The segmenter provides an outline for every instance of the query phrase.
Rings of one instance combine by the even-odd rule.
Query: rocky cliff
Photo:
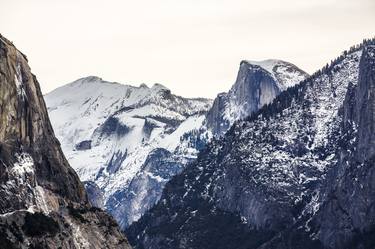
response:
[[[267,60],[263,61],[241,61],[236,81],[228,93],[222,93],[218,95],[214,102],[212,107],[208,113],[205,122],[208,129],[215,135],[223,135],[235,121],[245,118],[267,104],[271,103],[276,96],[289,87],[291,87],[308,77],[308,74],[292,64],[281,60]]]
[[[375,91],[375,46],[369,45],[364,48],[359,67],[358,83],[351,84],[351,89],[347,93],[343,108],[343,117],[341,130],[342,138],[339,149],[337,163],[327,177],[327,181],[321,194],[321,205],[317,214],[311,222],[314,229],[314,235],[326,245],[332,248],[375,248],[375,146],[374,142],[375,130]]]
[[[26,56],[17,50],[14,45],[5,38],[0,35],[0,197],[0,248],[130,248],[126,238],[120,232],[114,220],[101,210],[90,206],[83,186],[74,170],[70,167],[61,150],[49,120],[46,107],[36,78],[30,71],[27,61]]]

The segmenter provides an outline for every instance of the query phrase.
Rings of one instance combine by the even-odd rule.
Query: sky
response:
[[[228,91],[235,80],[240,60],[281,59],[292,63],[309,73],[313,73],[350,46],[359,43],[365,38],[375,37],[375,0],[196,0],[31,0],[0,0],[0,32],[17,46],[28,58],[32,71],[37,77],[44,93],[82,77],[93,75],[101,77],[105,80],[134,85],[160,83],[169,88],[173,93],[188,97],[206,97],[213,98],[220,92]]]

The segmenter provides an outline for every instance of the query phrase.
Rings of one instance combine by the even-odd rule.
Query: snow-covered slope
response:
[[[236,121],[245,118],[265,105],[271,103],[274,98],[281,92],[305,79],[309,75],[294,65],[290,63],[280,60],[265,60],[263,61],[242,61],[238,73],[236,81],[228,93],[222,93],[218,95],[214,102],[212,107],[207,116],[205,123],[209,130],[215,135],[223,135],[231,126]]]
[[[217,249],[244,248],[314,249],[321,248],[374,248],[375,220],[374,170],[375,146],[373,142],[375,132],[374,125],[375,48],[373,40],[358,47],[354,47],[327,66],[299,84],[279,94],[272,103],[242,121],[237,121],[222,137],[211,141],[192,164],[166,184],[160,201],[139,220],[131,225],[126,231],[135,248],[213,248]]]
[[[97,77],[90,77],[80,79],[53,91],[45,96],[49,113],[55,132],[61,143],[65,155],[82,180],[91,182],[85,186],[95,186],[95,203],[102,203],[115,217],[123,227],[136,220],[158,199],[158,194],[152,189],[162,189],[166,181],[174,174],[180,171],[187,162],[196,156],[198,149],[193,145],[185,135],[192,132],[196,134],[201,127],[206,113],[211,105],[211,101],[206,99],[188,99],[173,95],[167,88],[157,83],[150,88],[143,84],[139,87],[107,82]],[[144,166],[148,158],[156,150],[161,149],[173,154],[174,166],[167,175],[161,171],[145,172]],[[140,175],[147,176],[142,180],[144,184],[136,189],[131,188]],[[145,184],[145,180],[153,182],[152,186]],[[117,212],[120,208],[124,212]],[[130,197],[133,193],[135,198]],[[99,195],[102,200],[98,200]]]

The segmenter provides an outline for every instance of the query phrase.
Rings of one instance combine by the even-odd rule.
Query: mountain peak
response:
[[[103,81],[103,79],[97,76],[86,76],[88,77],[84,77],[77,80],[75,81],[79,81],[83,83],[88,83],[92,82]]]
[[[159,83],[155,83],[152,87],[151,89],[155,91],[166,90],[170,90],[170,89]]]
[[[241,64],[253,65],[258,66],[266,70],[267,71],[272,72],[274,67],[277,65],[284,64],[288,64],[290,63],[277,59],[267,59],[265,60],[256,61],[254,60],[245,60],[241,61]]]
[[[256,66],[261,68],[270,74],[275,80],[278,84],[280,90],[285,90],[290,87],[300,82],[309,76],[306,72],[302,70],[293,64],[279,59],[265,59],[267,60],[255,61],[249,60],[245,60],[241,61],[241,66],[244,65],[252,67]]]
[[[236,81],[228,93],[222,93],[217,96],[212,107],[207,116],[207,126],[216,134],[223,134],[235,121],[246,117],[253,113],[266,104],[271,103],[274,98],[281,92],[307,78],[308,74],[292,64],[281,60],[269,59],[268,60],[256,61],[245,60],[241,61]]]

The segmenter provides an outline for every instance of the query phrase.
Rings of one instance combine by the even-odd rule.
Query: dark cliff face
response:
[[[374,76],[373,41],[366,41],[363,46],[353,48],[308,79],[280,94],[271,105],[266,106],[244,121],[236,122],[222,138],[213,140],[192,164],[168,183],[158,204],[126,230],[135,248],[341,248],[373,248],[375,204],[372,146],[373,119],[372,102],[372,89]]]
[[[357,157],[360,162],[367,161],[373,157],[375,153],[375,83],[375,46],[368,46],[364,51],[361,61],[360,67],[359,80],[356,101],[356,105],[357,117],[355,121],[358,123],[358,146]]]
[[[374,114],[375,98],[374,94],[375,80],[375,46],[368,46],[364,48],[360,63],[359,69],[358,84],[351,86],[346,96],[343,108],[342,139],[339,153],[340,155],[339,161],[328,175],[326,183],[321,195],[322,205],[312,223],[315,227],[315,235],[327,245],[332,248],[375,248],[375,166],[374,127],[375,123]]]
[[[228,97],[226,93],[220,93],[215,99],[211,108],[207,114],[206,117],[206,125],[212,130],[214,134],[222,134],[229,129],[230,125],[230,122],[223,117],[223,110],[225,110],[225,108],[228,102]]]
[[[0,248],[129,248],[126,238],[119,231],[114,221],[102,211],[89,205],[84,188],[77,175],[69,165],[62,152],[59,143],[55,137],[49,120],[45,104],[36,78],[30,71],[26,57],[17,50],[12,43],[0,35],[0,198]]]

